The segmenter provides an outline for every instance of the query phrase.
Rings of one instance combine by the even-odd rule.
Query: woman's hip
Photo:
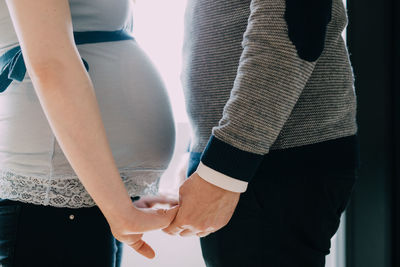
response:
[[[105,218],[97,207],[74,209],[37,205],[16,201],[0,199],[0,265],[5,267],[36,266],[115,266],[116,256],[118,249],[117,243],[112,234]]]

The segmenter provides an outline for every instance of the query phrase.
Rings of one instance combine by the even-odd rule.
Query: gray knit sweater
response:
[[[353,75],[346,46],[341,35],[347,23],[346,12],[341,0],[189,0],[185,16],[184,57],[182,79],[188,113],[193,131],[191,151],[203,152],[202,161],[216,170],[244,181],[250,180],[262,157],[271,150],[282,149],[316,143],[356,134],[357,130],[356,117],[356,99],[353,83]],[[250,170],[241,174],[237,172],[238,168]]]

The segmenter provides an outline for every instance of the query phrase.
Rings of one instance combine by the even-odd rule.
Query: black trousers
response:
[[[255,176],[249,184],[247,191],[241,195],[238,205],[228,225],[216,232],[200,239],[202,251],[205,262],[208,267],[226,266],[233,267],[237,266],[250,267],[321,267],[325,265],[325,257],[330,253],[330,240],[338,229],[341,215],[349,200],[356,181],[358,162],[358,150],[356,136],[280,151],[272,151],[265,157]],[[200,158],[199,153],[191,153],[189,174],[195,171]]]
[[[114,238],[107,222],[98,207],[74,209],[37,205],[4,199],[0,199],[0,267],[45,267],[50,266],[64,267],[87,266],[106,267],[119,267],[122,254],[122,243]]]

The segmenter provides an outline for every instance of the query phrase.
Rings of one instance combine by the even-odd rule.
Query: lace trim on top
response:
[[[0,198],[13,200],[41,205],[48,205],[56,207],[78,208],[95,206],[95,203],[82,184],[77,176],[70,176],[58,179],[53,178],[49,179],[21,175],[7,170],[5,171],[0,171]],[[159,179],[165,170],[124,170],[119,172],[128,192],[131,197],[147,195],[154,195],[158,193]]]

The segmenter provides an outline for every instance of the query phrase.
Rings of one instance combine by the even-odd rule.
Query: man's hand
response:
[[[177,215],[172,223],[162,231],[172,235],[180,234],[182,236],[189,236],[196,235],[200,237],[203,237],[222,228],[228,223],[232,216],[239,200],[240,193],[228,191],[214,185],[204,180],[198,175],[195,173],[189,178],[188,178],[180,188],[179,195],[179,209]]]

